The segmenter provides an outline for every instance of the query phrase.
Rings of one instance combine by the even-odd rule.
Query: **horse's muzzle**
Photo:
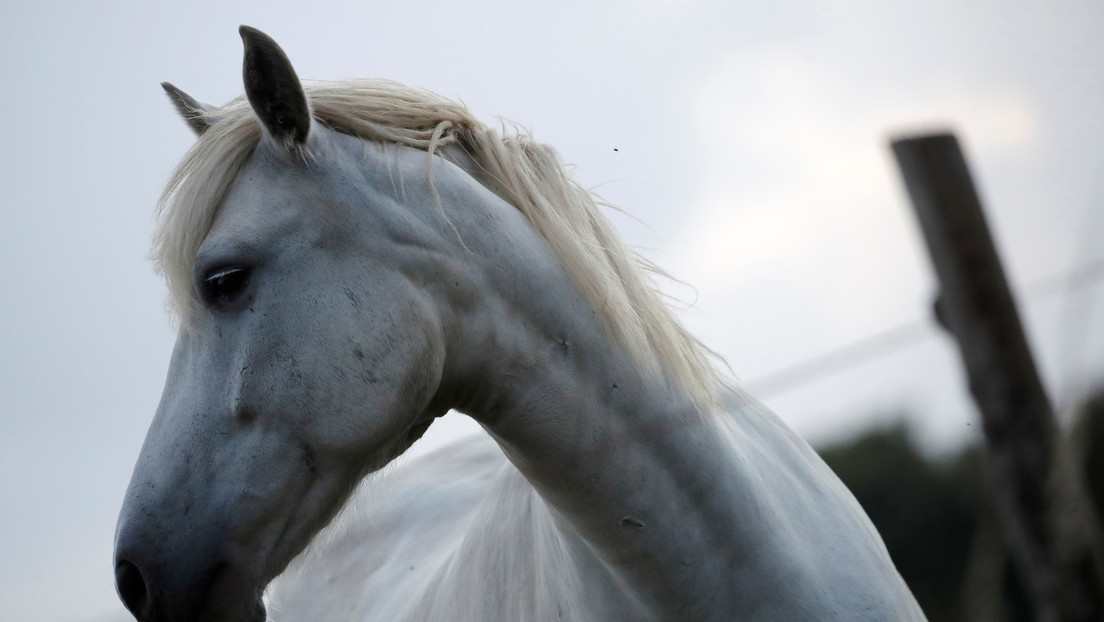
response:
[[[218,564],[190,588],[177,580],[173,586],[157,580],[156,574],[145,576],[136,564],[120,556],[116,562],[116,585],[118,593],[125,606],[139,622],[229,622],[233,621],[262,622],[266,620],[266,609],[260,597],[244,598],[235,598],[233,586],[237,582],[229,577],[224,564]]]

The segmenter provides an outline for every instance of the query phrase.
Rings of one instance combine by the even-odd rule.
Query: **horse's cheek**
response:
[[[346,450],[361,451],[381,450],[385,452],[395,438],[405,436],[412,425],[419,421],[440,384],[444,358],[444,340],[439,331],[433,328],[438,324],[421,304],[401,304],[402,312],[387,314],[395,321],[384,334],[388,337],[380,342],[369,343],[353,340],[343,340],[339,348],[336,343],[333,352],[344,352],[339,363],[331,363],[332,381],[324,384],[329,411],[318,415],[327,419],[321,430],[327,442]]]

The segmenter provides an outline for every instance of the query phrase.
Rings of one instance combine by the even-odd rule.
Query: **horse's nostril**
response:
[[[130,612],[141,620],[149,599],[145,581],[136,565],[126,560],[120,560],[116,567],[116,585],[118,593],[124,604]]]

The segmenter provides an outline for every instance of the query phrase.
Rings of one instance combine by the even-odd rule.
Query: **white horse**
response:
[[[241,621],[278,620],[496,621],[501,620],[921,620],[923,615],[858,503],[811,449],[765,409],[727,386],[655,294],[588,194],[569,180],[552,151],[524,136],[502,136],[479,123],[461,105],[390,82],[358,81],[302,86],[281,48],[261,32],[243,26],[245,98],[211,109],[168,84],[166,88],[199,136],[163,194],[155,251],[181,323],[164,393],[134,472],[119,519],[115,556],[118,592],[139,621]],[[360,482],[398,456],[451,408],[479,421],[487,437],[458,443],[378,477],[366,497],[347,503]],[[367,505],[370,513],[333,519],[345,505]],[[282,572],[285,578],[263,599],[266,585]],[[332,522],[329,532],[300,556],[317,533]]]

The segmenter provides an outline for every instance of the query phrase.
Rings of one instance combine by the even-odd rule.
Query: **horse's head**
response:
[[[141,451],[117,526],[116,551],[117,588],[128,609],[140,620],[264,620],[263,589],[338,510],[358,481],[406,449],[444,409],[434,401],[443,372],[446,323],[420,275],[427,273],[427,250],[440,243],[426,219],[440,218],[428,185],[400,179],[404,167],[424,166],[425,154],[384,152],[312,121],[311,107],[287,58],[269,37],[244,26],[246,94],[264,132],[230,187],[194,260],[193,309],[182,324],[160,405]],[[190,98],[171,89],[194,128],[205,132],[208,123]],[[427,207],[421,211],[397,208],[399,198]]]

